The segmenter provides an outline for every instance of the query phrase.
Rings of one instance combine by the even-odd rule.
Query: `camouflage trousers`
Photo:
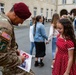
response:
[[[2,71],[2,75],[35,75],[35,74],[31,69],[30,72],[27,72],[17,67],[18,68],[12,69],[14,68],[10,69],[4,68]]]

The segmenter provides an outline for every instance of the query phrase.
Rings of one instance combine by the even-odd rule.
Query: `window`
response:
[[[62,4],[66,4],[66,0],[62,0]]]
[[[4,3],[0,3],[0,12],[4,12]]]
[[[73,0],[73,3],[76,3],[76,0]]]
[[[41,14],[43,17],[43,8],[41,8]]]
[[[56,0],[52,0],[50,1],[54,4],[56,4]]]
[[[48,17],[48,9],[46,9],[46,17]]]
[[[34,7],[34,16],[38,15],[37,14],[37,7]]]
[[[53,9],[51,9],[51,18],[53,14]]]

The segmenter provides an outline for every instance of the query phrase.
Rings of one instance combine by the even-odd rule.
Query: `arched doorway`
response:
[[[68,11],[66,9],[62,9],[60,12],[60,16],[64,15],[68,15]]]
[[[73,13],[75,17],[76,15],[76,9],[72,9],[70,12],[71,16]]]

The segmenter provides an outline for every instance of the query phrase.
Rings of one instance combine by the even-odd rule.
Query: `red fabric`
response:
[[[68,61],[68,48],[74,47],[74,43],[70,40],[66,40],[66,41],[62,38],[58,37],[57,41],[56,45],[57,43],[58,51],[55,59],[54,68],[52,71],[52,75],[63,75],[65,72],[67,67]],[[73,64],[71,68],[70,74],[68,75],[76,75],[76,64]]]
[[[14,11],[16,15],[20,18],[25,20],[31,16],[31,12],[29,10],[28,6],[25,4],[21,2],[19,3],[14,4]]]

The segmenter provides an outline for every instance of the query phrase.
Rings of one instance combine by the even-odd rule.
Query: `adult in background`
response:
[[[15,40],[14,29],[13,25],[18,25],[20,22],[22,24],[25,20],[31,16],[31,14],[29,10],[27,5],[21,2],[19,3],[15,3],[13,7],[11,9],[7,14],[0,14],[0,66],[3,67],[2,74],[5,75],[34,75],[34,74],[31,70],[29,73],[25,71],[24,71],[21,69],[17,67],[22,64],[24,61],[25,57],[24,56],[20,56],[19,51],[17,51],[16,42]]]
[[[58,33],[59,34],[57,30],[57,22],[59,19],[59,15],[56,13],[55,13],[52,18],[51,24],[50,28],[48,41],[50,42],[51,40],[52,44],[52,60],[54,60],[54,56],[56,48],[56,42]],[[53,62],[55,61],[52,61],[51,69],[52,67],[53,69]]]
[[[76,30],[76,17],[75,15],[74,23],[73,24],[75,32]]]
[[[45,43],[45,39],[48,40],[48,39],[47,35],[46,37],[45,28],[43,24],[42,25],[43,19],[39,14],[36,18],[36,22],[34,28],[34,41],[36,49],[35,62],[34,66],[37,67],[38,66],[42,66],[40,67],[44,66],[43,60],[45,55],[46,55],[46,50]],[[38,62],[38,60],[40,57],[40,62]]]
[[[32,56],[33,57],[34,57],[36,56],[31,54],[33,54],[33,50],[35,46],[34,41],[33,32],[34,24],[35,26],[36,17],[32,17],[32,25],[30,26],[29,35],[30,43],[31,41],[30,53]]]
[[[30,19],[30,26],[32,26],[33,25],[32,16]]]
[[[43,15],[43,20],[42,24],[44,25],[45,19]]]

